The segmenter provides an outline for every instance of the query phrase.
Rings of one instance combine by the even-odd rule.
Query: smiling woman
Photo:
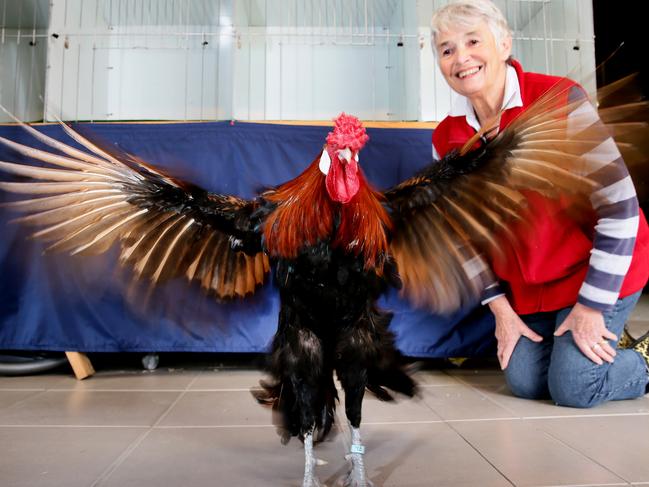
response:
[[[512,37],[506,29],[494,27],[486,20],[482,20],[472,25],[457,24],[454,28],[451,19],[439,19],[440,27],[433,26],[433,44],[441,72],[452,90],[468,98],[476,112],[479,121],[483,123],[499,114],[505,89],[505,80],[508,65],[504,62],[509,58],[512,48]],[[504,20],[500,22],[490,22],[495,26],[501,25]]]
[[[625,164],[613,139],[605,132],[598,148],[603,166],[594,174],[601,187],[591,198],[593,208],[576,211],[569,201],[552,201],[535,192],[525,193],[531,226],[515,225],[508,229],[520,240],[515,246],[506,246],[489,260],[498,281],[485,287],[482,303],[488,304],[495,317],[499,359],[510,388],[515,395],[528,398],[551,398],[562,406],[591,407],[609,400],[634,398],[647,393],[647,338],[628,349],[616,349],[616,343],[649,275],[649,230]],[[490,0],[456,0],[441,8],[432,16],[432,44],[440,70],[450,87],[458,95],[455,105],[433,133],[433,153],[439,158],[454,150],[482,144],[489,150],[489,139],[499,133],[551,88],[556,94],[546,108],[548,112],[568,106],[567,118],[577,144],[585,129],[599,127],[602,121],[578,84],[565,78],[527,72],[511,57],[512,36],[503,15]],[[538,146],[537,151],[550,154],[550,148]]]

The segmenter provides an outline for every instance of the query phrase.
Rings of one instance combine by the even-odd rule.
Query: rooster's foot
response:
[[[305,468],[302,487],[325,487],[319,481],[315,473],[315,468],[317,461],[313,453],[313,438],[311,433],[304,435]]]
[[[350,453],[346,457],[347,460],[351,461],[351,469],[344,481],[343,486],[346,487],[373,487],[373,484],[367,477],[364,461],[365,448],[362,443],[359,428],[353,427],[350,423],[351,439],[351,446]]]

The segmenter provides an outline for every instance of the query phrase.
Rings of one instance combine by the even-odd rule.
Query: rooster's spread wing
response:
[[[34,165],[0,162],[0,170],[18,177],[16,181],[0,183],[0,189],[21,195],[21,199],[5,204],[22,215],[15,219],[20,223],[39,226],[33,236],[49,243],[47,250],[67,252],[71,254],[98,254],[106,251],[118,240],[121,247],[120,262],[132,267],[140,278],[148,278],[155,284],[179,276],[198,281],[204,289],[220,298],[229,298],[252,293],[263,282],[269,267],[267,256],[262,252],[261,239],[254,216],[260,203],[208,192],[198,187],[173,178],[132,156],[101,147],[64,124],[65,133],[89,151],[82,151],[44,135],[29,125],[23,124],[26,130],[53,150],[39,150],[0,137],[0,143],[39,163]]]
[[[515,243],[519,236],[510,231],[509,223],[524,217],[529,190],[552,198],[568,195],[578,211],[606,204],[599,189],[619,177],[621,152],[625,160],[646,167],[647,153],[637,149],[649,135],[647,127],[647,103],[626,99],[622,105],[607,106],[598,119],[595,110],[579,88],[567,80],[557,84],[520,115],[503,131],[486,143],[479,143],[480,133],[461,150],[449,154],[440,161],[435,161],[417,175],[384,193],[396,224],[391,249],[399,268],[405,296],[416,305],[440,312],[452,311],[468,301],[475,301],[493,280],[483,255],[495,255],[505,239]],[[607,95],[618,90],[608,88]],[[611,138],[612,133],[616,137],[617,145]]]

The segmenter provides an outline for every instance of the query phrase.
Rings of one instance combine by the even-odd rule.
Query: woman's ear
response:
[[[512,37],[508,35],[503,38],[500,43],[500,59],[503,61],[507,61],[511,55],[512,45]]]

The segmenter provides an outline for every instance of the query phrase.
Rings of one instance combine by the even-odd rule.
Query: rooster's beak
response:
[[[344,148],[346,149],[336,151],[336,155],[339,160],[348,164],[352,161],[352,157],[357,163],[359,159],[357,151],[355,154],[350,148]],[[322,152],[321,157],[319,163],[319,169],[324,175],[328,174],[331,164],[331,159],[328,152],[326,145]]]
[[[352,153],[351,149],[347,148],[345,148],[345,149],[337,151],[337,155],[340,160],[343,161],[343,159],[346,163],[350,163],[352,158]]]

